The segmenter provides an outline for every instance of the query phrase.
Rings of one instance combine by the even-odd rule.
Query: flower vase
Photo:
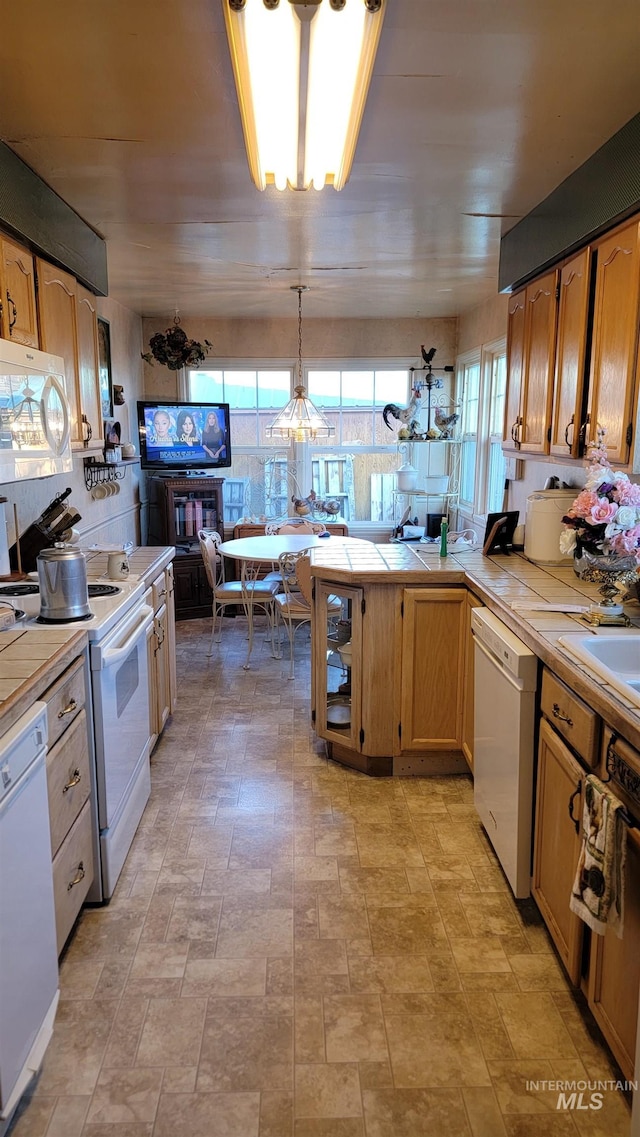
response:
[[[609,618],[618,622],[625,621],[622,605],[617,601],[619,586],[631,584],[637,577],[638,563],[633,555],[625,556],[601,554],[594,554],[583,549],[574,559],[574,571],[580,579],[599,584],[600,602],[591,605],[590,614],[594,622],[604,622]]]

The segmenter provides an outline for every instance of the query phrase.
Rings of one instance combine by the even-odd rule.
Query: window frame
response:
[[[490,433],[493,400],[495,396],[493,385],[495,360],[501,356],[506,357],[506,335],[483,344],[478,348],[460,355],[456,358],[456,390],[464,413],[464,368],[479,363],[479,398],[474,477],[474,502],[468,502],[459,497],[458,511],[463,517],[479,527],[486,525],[490,484],[491,454],[492,446],[502,443],[502,433]],[[464,442],[464,433],[460,437]]]

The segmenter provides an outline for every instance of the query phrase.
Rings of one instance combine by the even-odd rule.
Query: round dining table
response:
[[[254,580],[260,565],[269,564],[277,565],[280,556],[289,553],[299,553],[310,548],[319,547],[351,546],[371,544],[369,540],[334,534],[325,537],[315,534],[277,534],[259,535],[233,539],[221,543],[218,548],[219,553],[240,563],[241,567],[240,578],[244,586],[249,581]],[[245,603],[245,609],[248,625],[248,651],[244,669],[248,669],[253,645],[253,604]]]

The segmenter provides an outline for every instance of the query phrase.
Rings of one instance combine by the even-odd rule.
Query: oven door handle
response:
[[[143,604],[139,610],[139,618],[134,627],[131,633],[123,644],[118,647],[110,648],[105,649],[102,656],[102,664],[104,668],[110,667],[116,664],[127,656],[135,644],[151,624],[153,620],[153,608]]]

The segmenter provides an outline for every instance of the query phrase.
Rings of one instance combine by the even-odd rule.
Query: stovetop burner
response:
[[[119,594],[120,588],[114,585],[89,583],[88,588],[88,594],[89,598],[111,596]]]
[[[63,619],[47,618],[41,616],[35,617],[35,623],[47,625],[62,625],[70,623],[81,622],[93,619],[94,613],[91,612],[82,616],[68,617]]]
[[[39,592],[39,584],[35,583],[16,583],[0,587],[0,596],[18,596],[37,595]],[[88,594],[89,598],[112,596],[119,594],[120,590],[116,585],[90,583],[88,586]]]

